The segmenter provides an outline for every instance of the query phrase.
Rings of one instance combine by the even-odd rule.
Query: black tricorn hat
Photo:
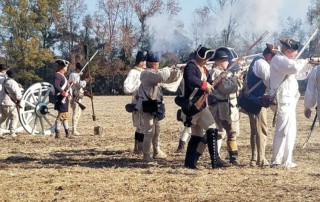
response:
[[[147,57],[147,51],[138,51],[136,57],[136,64],[140,63],[142,61],[146,61]]]
[[[196,52],[198,57],[201,59],[206,60],[210,59],[215,52],[213,49],[210,49],[200,45]]]
[[[6,74],[7,74],[9,78],[13,78],[14,79],[16,75],[16,73],[14,69],[11,69],[7,71]]]
[[[286,47],[290,49],[297,50],[299,49],[300,44],[301,43],[292,39],[284,38],[282,39],[280,39],[280,43]]]
[[[55,62],[59,65],[58,66],[64,67],[69,65],[69,61],[61,59],[57,59]]]
[[[82,69],[82,65],[80,63],[76,63],[76,67],[75,65],[76,69],[80,69],[81,70]]]
[[[235,52],[233,48],[225,47],[221,47],[217,49],[216,50],[216,51],[214,55],[210,60],[212,61],[216,61],[214,60],[225,58],[230,59],[234,59],[238,58],[238,54]]]
[[[153,53],[152,51],[148,51],[147,53],[146,60],[148,62],[159,62],[159,59],[158,55]]]
[[[8,66],[4,64],[0,64],[0,71],[7,70],[10,68]]]

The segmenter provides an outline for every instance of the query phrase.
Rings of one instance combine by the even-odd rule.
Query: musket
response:
[[[87,62],[82,68],[79,73],[79,75],[82,73],[89,63],[89,62],[93,61],[92,60],[99,51],[98,49],[94,54],[89,60],[88,62],[87,60]],[[68,93],[69,93],[71,88],[74,84],[75,83],[71,83],[69,87],[66,91]],[[66,97],[64,97],[61,102],[64,103],[66,102]]]
[[[253,58],[257,56],[262,55],[262,53],[255,53],[257,54],[253,54],[241,57],[244,59]]]
[[[319,30],[317,27],[316,30],[314,32],[310,37],[306,43],[295,58],[296,59],[298,59],[304,51],[309,44],[313,39],[315,37]]]
[[[248,56],[243,56],[242,59],[243,63],[241,64],[237,70],[238,73],[246,72],[248,69],[252,60],[256,57],[262,55],[262,53],[255,53],[257,54],[246,55]]]
[[[304,149],[307,144],[309,141],[314,128],[315,124],[317,120],[317,111],[314,118],[314,119],[310,128],[310,130],[307,138],[302,148]]]
[[[188,63],[182,63],[174,65],[176,67],[180,69],[185,67],[187,64]],[[214,61],[209,61],[205,64],[208,65],[213,65],[214,63]]]
[[[90,79],[89,81],[89,88],[90,92],[89,92],[91,96],[90,97],[92,110],[92,114],[93,112],[92,117],[93,121],[96,121],[96,117],[94,107],[93,96],[92,87],[92,83]],[[86,44],[84,47],[85,55],[86,60],[88,56],[88,52]],[[91,77],[90,72],[90,68],[88,68],[88,76]]]
[[[258,54],[253,54],[244,56],[243,55],[242,60],[246,60],[246,59],[255,57],[260,55],[263,53],[256,53]],[[188,64],[186,63],[179,63],[181,64],[177,64],[174,66],[180,69],[186,66]],[[212,61],[209,61],[205,64],[208,65],[212,65],[216,62]]]
[[[79,102],[79,96],[78,96],[74,99],[77,101],[73,101],[77,104],[78,104],[78,105],[82,111],[83,110],[86,109],[86,106]]]
[[[243,60],[243,58],[244,56],[243,57],[239,57],[224,71],[226,72],[224,72],[214,79],[213,84],[212,82],[212,87],[213,87],[217,88],[216,87],[227,75],[227,73],[231,71],[235,66],[236,65],[240,62],[239,61]],[[260,43],[265,36],[270,32],[266,31],[263,35],[256,40],[247,50],[244,55],[246,55],[250,54],[249,53],[253,48],[254,47],[259,43]]]

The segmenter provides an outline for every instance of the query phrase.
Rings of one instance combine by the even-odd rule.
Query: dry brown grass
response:
[[[10,138],[0,139],[0,176],[1,180],[0,189],[0,201],[314,201],[320,198],[320,186],[319,127],[317,123],[311,141],[303,151],[302,146],[308,133],[311,121],[304,118],[302,111],[303,101],[299,100],[298,115],[298,133],[296,147],[294,154],[298,167],[290,170],[271,168],[252,168],[248,167],[250,156],[248,119],[243,113],[241,119],[241,134],[238,139],[240,152],[240,159],[244,166],[217,170],[210,169],[208,152],[204,153],[199,162],[200,170],[190,170],[183,167],[184,155],[173,154],[178,144],[179,134],[182,125],[174,119],[177,107],[173,102],[173,97],[165,97],[167,109],[167,118],[162,122],[161,145],[163,149],[169,156],[166,161],[162,160],[150,166],[141,161],[141,156],[132,154],[133,142],[133,128],[131,124],[131,115],[124,110],[124,106],[131,98],[127,96],[94,97],[97,121],[93,123],[89,100],[85,98],[85,104],[88,108],[83,113],[80,123],[80,130],[82,134],[74,139],[65,139],[57,140],[49,136],[35,136],[23,134],[16,138]],[[102,136],[93,136],[93,129],[95,125],[103,126],[105,130]],[[271,159],[271,142],[274,128],[270,127],[270,134],[267,149],[267,157]],[[271,124],[271,111],[269,116]],[[222,151],[226,150],[224,145]]]

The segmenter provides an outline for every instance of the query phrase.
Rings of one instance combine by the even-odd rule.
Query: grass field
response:
[[[160,160],[153,164],[147,164],[142,161],[142,156],[133,154],[133,145],[134,129],[131,124],[131,115],[124,110],[124,105],[131,100],[131,96],[103,96],[94,98],[96,121],[92,121],[91,104],[89,98],[84,98],[84,104],[88,107],[83,112],[79,126],[81,134],[73,139],[55,139],[51,136],[22,134],[15,138],[0,138],[0,201],[318,201],[320,197],[320,158],[319,154],[320,146],[319,127],[317,123],[310,142],[304,150],[302,146],[308,134],[311,121],[303,117],[303,100],[299,100],[297,113],[298,125],[298,131],[294,158],[299,167],[290,170],[275,168],[253,168],[249,167],[250,156],[249,121],[245,114],[241,114],[241,133],[238,139],[241,166],[215,170],[210,168],[209,156],[207,150],[199,161],[200,170],[192,170],[183,168],[184,154],[175,154],[182,124],[176,121],[175,113],[178,108],[173,101],[173,97],[165,97],[167,112],[166,118],[162,121],[161,138],[161,147],[168,155],[167,160]],[[267,148],[267,159],[271,159],[271,147],[274,128],[270,127]],[[94,135],[94,126],[101,126],[105,129],[102,135]],[[271,126],[272,113],[269,109],[268,119]],[[225,142],[222,149],[222,156],[226,154]]]

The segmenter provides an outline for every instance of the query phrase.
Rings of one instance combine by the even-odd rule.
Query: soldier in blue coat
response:
[[[70,94],[68,91],[68,89],[70,86],[67,79],[65,76],[66,72],[67,74],[69,62],[68,61],[59,59],[60,60],[56,60],[57,65],[58,64],[56,72],[54,79],[54,84],[56,103],[55,101],[54,109],[58,111],[58,114],[55,123],[55,138],[60,138],[60,131],[61,123],[63,124],[65,131],[66,137],[68,138],[70,137],[68,121],[70,118],[69,110]]]
[[[196,169],[198,160],[206,148],[207,143],[211,160],[212,168],[222,167],[218,162],[217,145],[217,131],[214,119],[208,107],[207,100],[207,96],[213,91],[212,80],[205,66],[207,62],[212,56],[214,54],[214,50],[201,46],[197,49],[195,59],[188,62],[184,70],[184,74],[183,76],[185,84],[185,88],[184,95],[185,99],[188,99],[195,105],[190,108],[194,110],[193,112],[183,111],[188,117],[189,125],[191,125],[191,136],[187,148],[185,160],[185,167],[193,169]]]

